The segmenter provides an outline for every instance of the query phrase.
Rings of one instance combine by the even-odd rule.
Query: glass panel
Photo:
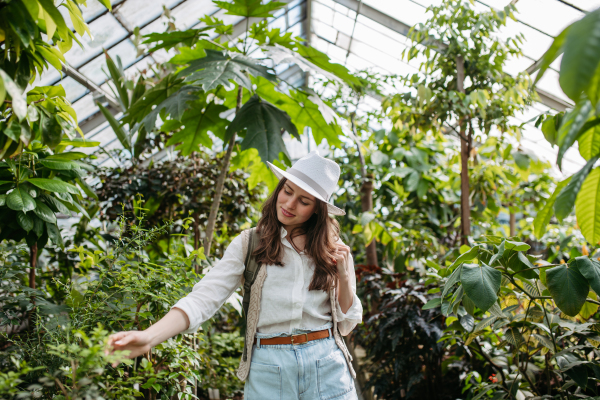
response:
[[[517,18],[522,21],[540,30],[553,36],[557,36],[564,28],[576,20],[581,19],[584,14],[558,1],[538,0],[520,0],[517,4],[518,13]]]
[[[92,115],[99,111],[98,107],[95,104],[93,100],[93,95],[90,93],[85,96],[72,104],[73,107],[76,112],[79,123],[80,123]]]
[[[73,102],[80,98],[86,94],[88,90],[87,88],[80,84],[70,77],[67,77],[60,82],[60,83],[64,89],[66,94],[67,99],[71,102]]]
[[[351,37],[354,24],[354,20],[338,12],[335,12],[333,20],[333,27]]]
[[[331,25],[333,24],[334,11],[330,8],[324,5],[318,1],[313,1],[312,6],[313,7],[312,11],[313,23],[315,19],[324,23],[324,24]]]
[[[173,9],[172,14],[176,19],[176,25],[178,29],[186,29],[191,25],[197,24],[199,18],[206,14],[212,14],[219,9],[213,4],[211,0],[194,0],[192,1],[187,1]],[[164,32],[166,29],[168,20],[163,16],[141,30],[142,35],[154,32]]]
[[[570,3],[582,9],[590,12],[595,10],[600,7],[600,0],[569,0]]]
[[[142,26],[153,20],[161,15],[163,11],[163,5],[170,9],[171,9],[184,0],[162,0],[158,1],[136,0],[128,0],[117,9],[116,13],[120,18],[121,22],[126,26],[129,31],[133,31],[136,26]]]
[[[93,60],[79,69],[80,72],[98,85],[103,83],[107,78],[108,70],[106,66],[106,59],[104,54],[102,54]],[[134,63],[136,59],[136,48],[130,40],[125,40],[109,50],[108,53],[116,64],[118,55],[120,57],[122,64],[125,69]]]
[[[405,45],[404,45],[389,37],[366,26],[361,23],[357,23],[354,32],[354,40],[358,40],[364,43],[367,43],[386,53],[400,59],[401,52],[405,49]]]
[[[87,6],[82,6],[81,9],[84,20],[87,22],[101,14],[108,11],[98,0],[87,0]]]
[[[553,38],[546,35],[521,23],[516,22],[512,20],[507,20],[507,24],[501,31],[500,37],[505,39],[509,37],[513,37],[520,33],[524,34],[525,40],[521,46],[523,53],[535,60],[539,59],[552,44]]]
[[[391,1],[387,0],[365,0],[364,3],[369,5],[378,10],[390,16],[411,26],[415,25],[418,23],[426,21],[425,8],[420,5],[410,1],[404,0]]]
[[[119,23],[112,14],[106,14],[90,24],[90,30],[94,39],[92,41],[87,34],[81,39],[84,49],[74,43],[72,48],[65,56],[68,63],[74,67],[78,67],[87,61],[101,53],[103,48],[109,48],[119,41],[126,37],[128,33]]]
[[[330,26],[317,20],[313,20],[312,27],[314,32],[320,37],[332,43],[336,41],[338,31]]]

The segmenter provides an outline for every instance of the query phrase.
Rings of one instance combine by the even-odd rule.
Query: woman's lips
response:
[[[281,208],[282,214],[287,217],[294,217],[295,215],[289,212],[282,207]]]

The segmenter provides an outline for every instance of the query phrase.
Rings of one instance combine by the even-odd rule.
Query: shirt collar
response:
[[[287,234],[287,230],[282,226],[281,225],[280,234],[281,239],[283,239]]]

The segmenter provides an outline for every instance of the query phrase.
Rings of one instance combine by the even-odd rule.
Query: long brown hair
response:
[[[333,262],[336,247],[335,243],[339,237],[340,228],[336,220],[329,217],[326,203],[317,199],[316,212],[303,225],[287,233],[290,243],[295,236],[306,235],[305,248],[304,252],[314,260],[315,270],[312,280],[309,286],[309,290],[322,290],[327,291],[336,284],[338,278],[337,267]],[[277,197],[288,179],[282,178],[276,188],[262,206],[262,214],[257,227],[261,237],[260,241],[253,253],[259,263],[282,266],[283,244],[281,240],[281,229],[282,225],[277,216]]]

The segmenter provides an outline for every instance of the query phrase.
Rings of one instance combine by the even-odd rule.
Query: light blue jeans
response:
[[[250,370],[249,375],[245,383],[244,400],[326,400],[330,399],[341,400],[358,400],[353,379],[349,371],[344,354],[338,347],[332,335],[330,324],[310,330],[294,330],[294,335],[314,330],[329,329],[331,335],[327,338],[314,340],[301,344],[277,345],[260,345],[260,339],[281,336],[288,336],[290,333],[266,334],[256,333],[257,343],[253,346]]]

